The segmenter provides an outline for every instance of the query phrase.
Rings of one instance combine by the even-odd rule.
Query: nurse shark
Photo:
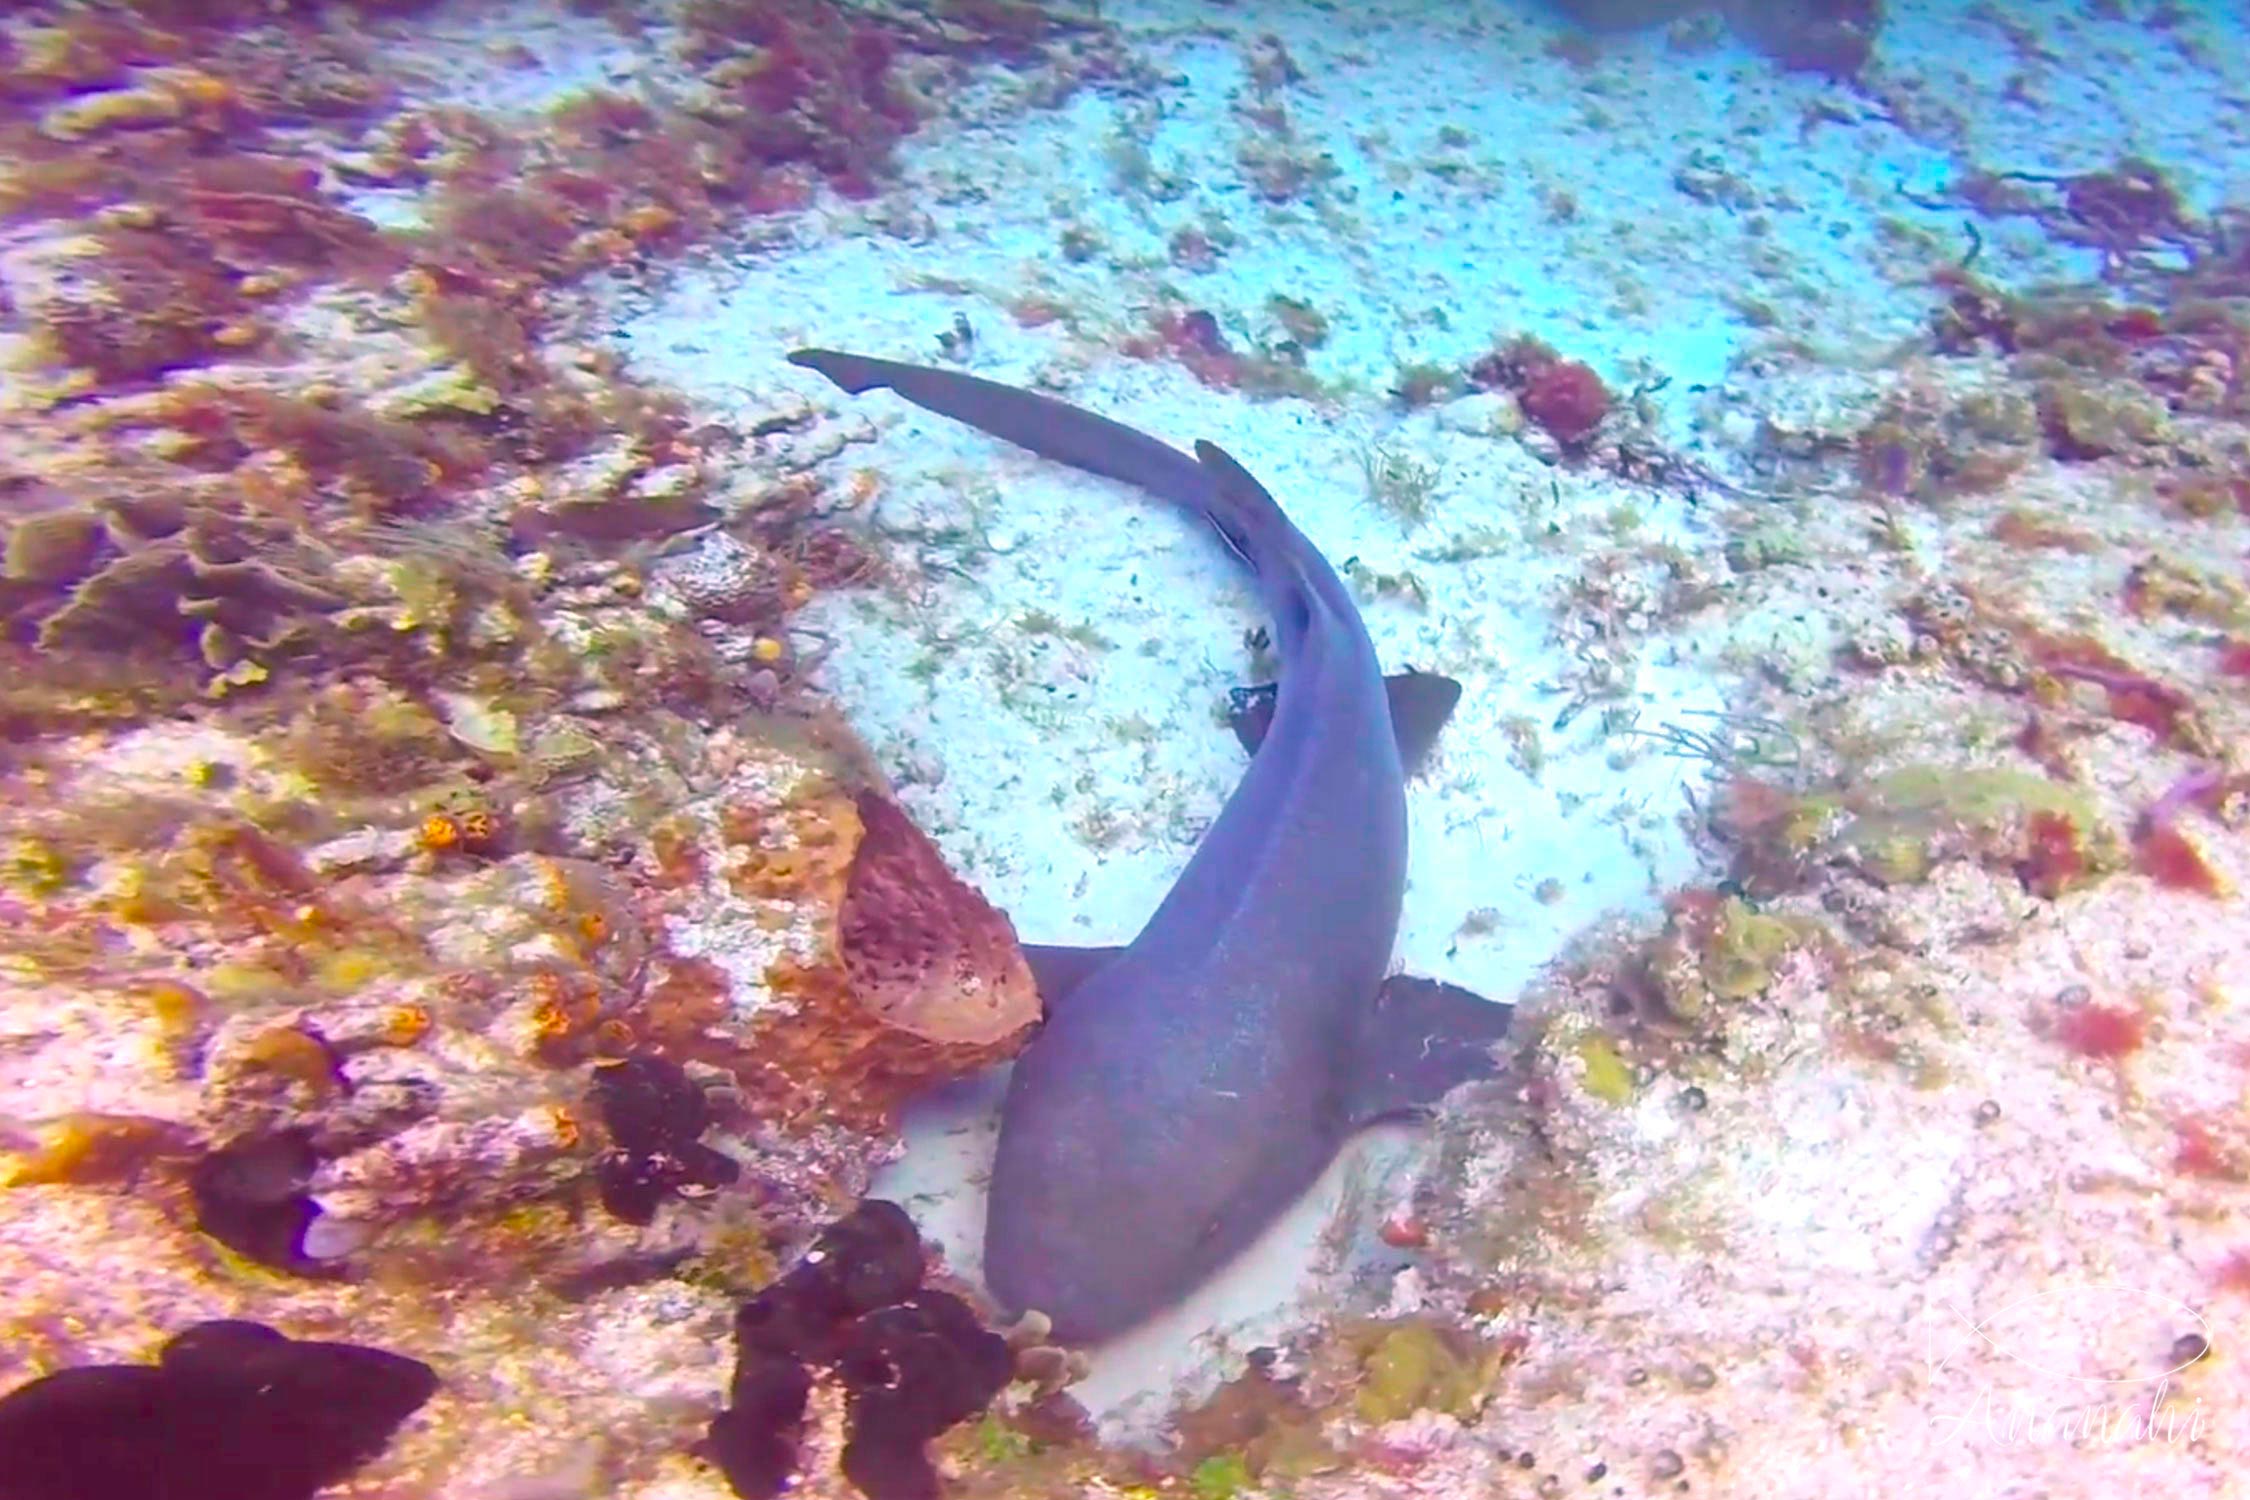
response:
[[[1354,601],[1328,563],[1245,468],[1209,442],[1190,455],[1132,428],[1045,396],[948,370],[809,348],[789,357],[855,395],[877,387],[1049,459],[1140,488],[1206,521],[1254,576],[1281,666],[1277,683],[1237,725],[1253,751],[1247,771],[1158,908],[1130,944],[1103,949],[1026,946],[1047,1014],[1008,1084],[988,1202],[985,1260],[989,1289],[1013,1311],[1042,1311],[1069,1343],[1102,1341],[1174,1303],[1242,1250],[1312,1184],[1350,1134],[1378,1119],[1426,1110],[1455,1085],[1489,1075],[1512,1009],[1449,985],[1389,973],[1408,861],[1405,779],[1459,698],[1458,684],[1426,672],[1385,678]]]

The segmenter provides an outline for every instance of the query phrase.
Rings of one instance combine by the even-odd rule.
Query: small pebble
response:
[[[943,760],[932,751],[918,747],[907,750],[902,756],[898,776],[901,785],[919,785],[934,788],[944,785],[947,772]]]
[[[1976,1122],[1981,1125],[1988,1125],[1997,1121],[2002,1113],[2000,1105],[1994,1100],[1988,1099],[1981,1102],[1977,1107],[1975,1113]]]
[[[339,1260],[364,1247],[373,1237],[373,1228],[363,1222],[340,1218],[323,1213],[318,1215],[305,1228],[300,1239],[300,1252],[312,1261],[328,1261]]]
[[[1684,1470],[1684,1461],[1678,1453],[1672,1450],[1666,1449],[1658,1452],[1651,1461],[1651,1473],[1654,1478],[1662,1480],[1678,1477]]]
[[[1691,1086],[1682,1091],[1679,1097],[1682,1108],[1689,1112],[1702,1112],[1707,1106],[1708,1100],[1704,1091],[1699,1086]]]
[[[2209,1355],[2211,1348],[2208,1339],[2199,1333],[2190,1332],[2182,1335],[2175,1341],[2170,1350],[2171,1361],[2175,1369],[2182,1368],[2200,1361]]]
[[[1699,1391],[1712,1389],[1716,1383],[1716,1374],[1707,1364],[1697,1363],[1689,1367],[1682,1375],[1683,1382],[1689,1389]]]

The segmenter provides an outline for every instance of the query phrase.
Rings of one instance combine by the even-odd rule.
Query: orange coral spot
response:
[[[2195,841],[2183,831],[2167,822],[2143,825],[2135,837],[2137,868],[2164,886],[2221,898],[2231,893],[2229,881],[2211,864]]]
[[[12,1169],[0,1176],[0,1187],[114,1181],[131,1178],[145,1165],[160,1157],[184,1154],[187,1148],[182,1130],[172,1123],[145,1117],[87,1112],[70,1114],[45,1124],[34,1149],[16,1154]]]
[[[807,863],[795,850],[754,850],[741,870],[738,882],[747,895],[768,898],[781,898],[799,894],[810,874]]]
[[[570,906],[572,892],[568,877],[561,866],[551,860],[543,859],[536,862],[542,898],[546,905],[557,910],[565,910]]]
[[[663,235],[678,226],[681,217],[673,210],[660,204],[645,204],[627,211],[620,221],[620,227],[635,240],[643,240]]]
[[[2231,1148],[2204,1121],[2188,1118],[2175,1121],[2175,1138],[2174,1169],[2185,1175],[2235,1182],[2242,1181],[2250,1172],[2246,1169],[2245,1152]]]
[[[479,808],[462,813],[458,821],[462,840],[470,848],[480,848],[490,845],[498,835],[498,819],[490,810]]]
[[[533,1016],[534,1027],[541,1041],[561,1040],[569,1036],[575,1028],[568,1006],[556,1000],[546,1000],[539,1003],[535,1008]]]
[[[2057,550],[2075,553],[2091,552],[2099,541],[2086,532],[2050,521],[2023,507],[2013,507],[2003,512],[1989,527],[1988,534],[1995,541],[2020,550]]]
[[[2052,900],[2079,882],[2086,873],[2086,858],[2079,827],[2067,814],[2050,809],[2033,812],[2026,827],[2026,852],[2016,871],[2028,892]]]
[[[192,1029],[209,1011],[210,1001],[202,992],[182,982],[166,980],[150,984],[142,992],[156,1018],[165,1031],[176,1034]]]
[[[2145,1041],[2148,1018],[2139,1010],[2088,1002],[2062,1010],[2054,1025],[2055,1039],[2070,1050],[2090,1058],[2109,1060],[2119,1059],[2137,1050]]]
[[[414,1044],[431,1029],[432,1019],[426,1007],[414,1004],[396,1006],[385,1015],[383,1027],[383,1038],[390,1045],[402,1047]]]
[[[575,924],[579,936],[589,945],[598,947],[611,935],[610,923],[601,912],[589,910],[578,915]]]
[[[324,1039],[300,1027],[280,1025],[261,1033],[250,1041],[244,1052],[244,1060],[258,1069],[308,1085],[323,1093],[338,1082],[337,1059]]]
[[[578,1120],[566,1107],[550,1106],[551,1123],[559,1143],[564,1150],[574,1149],[580,1143],[583,1133]]]
[[[453,817],[441,813],[434,813],[424,818],[417,831],[417,842],[425,851],[436,852],[454,848],[462,842],[462,829]]]

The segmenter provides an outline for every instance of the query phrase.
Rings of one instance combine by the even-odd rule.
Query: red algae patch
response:
[[[2061,1045],[2080,1056],[2103,1061],[2118,1061],[2138,1051],[2147,1037],[2148,1024],[2146,1015],[2137,1009],[2092,1002],[2062,1008],[2052,1022],[2052,1034]]]

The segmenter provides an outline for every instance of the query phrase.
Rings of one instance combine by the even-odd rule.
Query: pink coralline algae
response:
[[[1583,442],[1599,425],[1609,408],[1609,396],[1599,377],[1583,363],[1559,361],[1535,371],[1518,397],[1525,415],[1565,446]]]

